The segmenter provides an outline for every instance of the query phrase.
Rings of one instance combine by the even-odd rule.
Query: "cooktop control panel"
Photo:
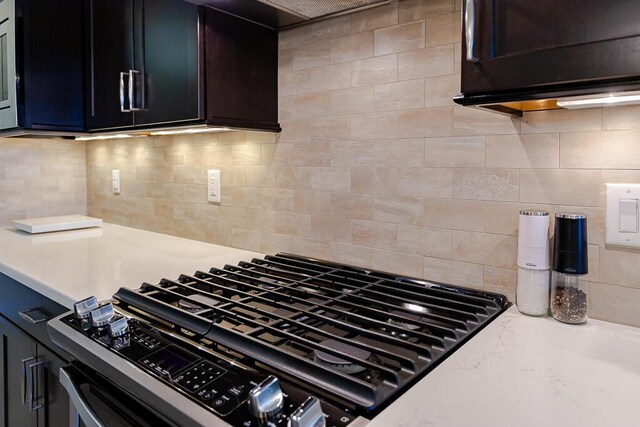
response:
[[[109,322],[104,323],[99,320],[99,313],[92,317],[78,318],[77,312],[62,319],[65,323],[139,367],[160,381],[193,400],[230,424],[246,427],[266,426],[271,427],[290,426],[295,427],[346,426],[357,417],[347,409],[339,407],[332,403],[312,397],[309,393],[290,383],[280,383],[276,377],[248,368],[228,355],[216,358],[214,351],[205,351],[168,333],[135,318],[126,317],[114,310],[110,303],[98,309],[112,314]]]

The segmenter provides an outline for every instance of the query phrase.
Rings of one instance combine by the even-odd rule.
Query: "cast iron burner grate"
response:
[[[508,307],[507,299],[501,295],[457,287],[288,254],[279,254],[240,263],[180,277],[176,280],[164,279],[158,284],[145,283],[137,290],[122,288],[114,295],[119,304],[131,307],[191,332],[196,340],[204,339],[256,361],[277,373],[290,377],[356,405],[361,412],[373,411],[382,407],[424,375]]]

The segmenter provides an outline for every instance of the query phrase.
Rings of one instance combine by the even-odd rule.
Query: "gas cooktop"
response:
[[[64,326],[135,366],[165,385],[232,425],[287,425],[298,426],[347,425],[358,417],[372,418],[508,307],[507,299],[500,295],[288,254],[279,254],[180,277],[175,280],[165,279],[156,284],[145,283],[138,289],[120,288],[111,302],[99,303],[93,298],[76,303],[75,312],[59,318]],[[74,334],[66,333],[52,338],[73,354]]]

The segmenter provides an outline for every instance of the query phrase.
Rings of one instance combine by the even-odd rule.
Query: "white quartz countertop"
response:
[[[484,329],[375,418],[368,426],[374,427],[405,426],[489,426],[494,427],[563,426],[637,426],[640,403],[640,329],[593,320],[582,326],[565,325],[548,318],[534,318],[521,315],[512,307]],[[105,223],[101,228],[33,235],[12,229],[0,229],[0,271],[65,306],[71,307],[74,302],[94,294],[99,299],[109,299],[121,286],[136,288],[146,281],[157,282],[163,277],[176,278],[181,274],[251,259],[261,254]]]
[[[513,306],[478,334],[374,419],[367,427],[418,426],[459,427],[463,426],[522,427],[536,426],[573,427],[636,426],[640,424],[640,329],[594,320],[578,326],[562,324],[549,318],[534,318],[522,315]]]
[[[212,267],[220,267],[263,255],[255,253],[112,224],[104,223],[102,227],[87,229],[32,235],[12,228],[0,229],[0,272],[20,282],[64,306],[71,308],[74,302],[93,295],[100,300],[109,298],[121,287],[138,288],[144,281],[156,283],[163,278],[176,279],[182,273],[192,273],[198,270],[207,270]]]

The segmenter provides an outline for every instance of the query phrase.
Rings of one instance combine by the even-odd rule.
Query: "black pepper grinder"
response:
[[[588,272],[587,218],[585,214],[571,213],[556,213],[554,241],[552,283],[551,288],[550,305],[552,316],[557,320],[565,323],[576,324],[584,323],[587,319],[588,282],[584,279]]]

